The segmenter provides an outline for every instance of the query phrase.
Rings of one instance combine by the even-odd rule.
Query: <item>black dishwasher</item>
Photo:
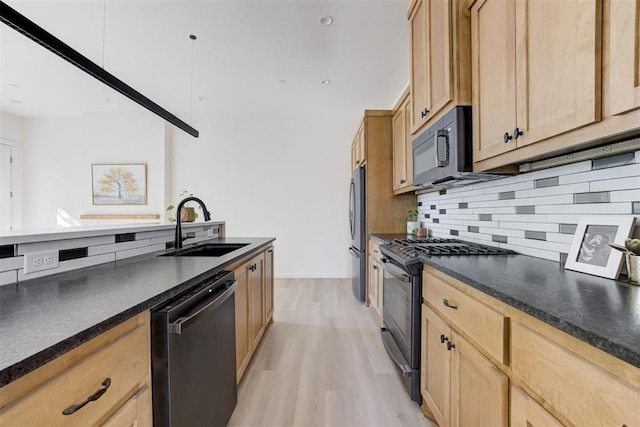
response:
[[[187,292],[163,304],[151,312],[152,379],[153,399],[153,421],[155,426],[223,426],[227,424],[237,402],[235,334],[235,312],[234,293],[237,285],[232,272],[222,271],[199,284]]]

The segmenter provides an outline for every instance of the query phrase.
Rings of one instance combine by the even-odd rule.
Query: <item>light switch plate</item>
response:
[[[59,252],[55,250],[48,251],[29,253],[24,254],[24,273],[27,274],[40,271],[57,268],[59,265]]]

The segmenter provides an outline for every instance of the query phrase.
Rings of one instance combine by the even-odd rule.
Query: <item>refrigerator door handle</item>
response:
[[[351,247],[350,246],[349,251],[353,257],[354,256],[356,258],[360,258],[360,256],[359,252],[355,250]]]

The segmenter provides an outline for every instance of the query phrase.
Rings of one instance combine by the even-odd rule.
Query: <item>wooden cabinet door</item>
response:
[[[448,426],[450,422],[450,352],[447,348],[447,343],[451,338],[451,330],[439,316],[427,306],[422,304],[421,379],[421,393],[430,411],[440,426]]]
[[[604,61],[606,84],[607,115],[616,115],[640,108],[640,0],[609,0],[607,4],[609,21],[605,27],[608,31],[607,43],[605,44]]]
[[[415,5],[410,16],[411,42],[411,98],[413,103],[412,120],[412,133],[416,131],[453,99],[452,79],[453,75],[452,57],[453,53],[452,10],[453,6],[451,0],[418,0]]]
[[[410,25],[411,58],[410,95],[413,107],[412,114],[412,133],[422,126],[428,119],[429,101],[429,85],[426,83],[429,81],[428,46],[428,26],[429,22],[428,13],[428,0],[418,0],[415,5],[409,17]]]
[[[411,97],[408,98],[402,108],[404,111],[405,125],[405,161],[406,159],[405,175],[408,187],[413,185],[413,157],[412,142],[413,140],[411,132],[412,124],[412,108]]]
[[[516,45],[517,127],[524,135],[513,135],[518,147],[530,144],[576,129],[600,120],[601,113],[600,94],[601,83],[600,66],[600,33],[602,0],[574,0],[552,1],[519,0],[516,4],[516,23],[515,27]],[[479,54],[486,54],[486,49]],[[496,20],[494,27],[500,22]]]
[[[516,148],[515,140],[504,141],[505,133],[511,134],[516,125],[515,36],[515,1],[493,0],[479,0],[472,9],[472,67],[473,105],[474,161],[480,161],[506,152]]]
[[[371,257],[369,257],[369,279],[367,285],[368,302],[370,307],[377,309],[378,297],[378,280],[380,268],[377,262]]]
[[[264,254],[260,254],[252,259],[249,263],[248,277],[249,309],[250,313],[249,317],[251,350],[253,351],[257,346],[260,340],[265,325],[264,322],[265,317],[264,312],[263,296],[264,292]]]
[[[266,325],[272,321],[274,309],[274,275],[273,271],[274,257],[274,248],[268,248],[265,253],[265,269],[264,278],[265,282],[264,287],[265,313],[264,324]]]
[[[104,423],[102,427],[143,427],[152,425],[152,404],[151,393],[149,387],[145,386],[136,393],[133,397],[123,404],[123,406]]]
[[[384,282],[384,275],[382,267],[379,263],[378,265],[377,288],[377,298],[378,298],[376,307],[377,307],[378,314],[381,319],[383,319],[383,304]]]
[[[563,425],[540,405],[518,387],[511,387],[510,416],[511,427],[560,427]]]
[[[407,163],[406,142],[406,135],[405,110],[401,107],[396,112],[393,117],[393,189],[396,190],[403,188],[407,182],[407,174],[406,167]]]
[[[250,262],[247,262],[234,270],[235,279],[238,283],[235,293],[236,352],[236,359],[237,381],[239,382],[248,363],[250,351],[249,330],[249,278],[248,274],[249,270]]]
[[[508,377],[497,368],[465,339],[453,331],[451,339],[452,368],[451,373],[452,394],[455,400],[452,405],[451,426],[468,426],[472,425],[497,427],[508,426],[508,415],[509,411],[508,398]]]
[[[452,80],[453,69],[452,64],[452,40],[453,34],[451,26],[452,18],[452,0],[428,0],[428,23],[427,27],[428,35],[427,39],[428,63],[428,80],[429,110],[428,118],[433,117],[453,99]]]

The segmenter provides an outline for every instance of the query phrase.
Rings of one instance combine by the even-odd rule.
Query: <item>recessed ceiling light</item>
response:
[[[23,102],[19,100],[15,99],[10,99],[9,102],[15,104],[23,104]]]
[[[198,100],[202,102],[208,101],[207,100],[207,98],[203,96],[199,96],[201,97],[198,97]]]
[[[324,26],[330,26],[333,22],[333,17],[328,15],[324,16],[321,16],[319,20],[320,24]]]
[[[18,88],[19,86],[17,84],[13,83],[8,83],[8,86]]]
[[[325,85],[329,85],[331,84],[331,80],[327,79],[323,79],[321,82],[321,84]]]
[[[111,103],[110,102],[112,101],[108,98],[105,98],[105,102]]]
[[[283,85],[285,85],[287,83],[286,80],[282,79],[278,81]]]

